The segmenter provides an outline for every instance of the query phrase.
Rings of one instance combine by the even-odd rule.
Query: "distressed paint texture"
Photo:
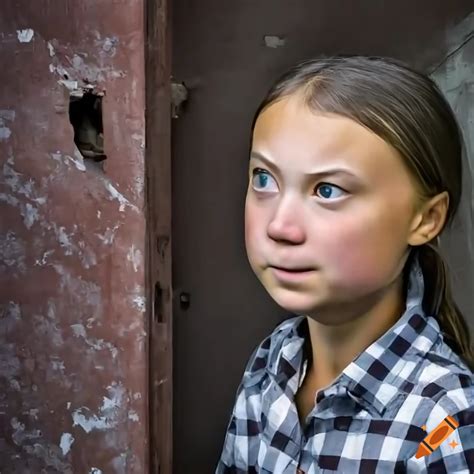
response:
[[[453,280],[455,294],[473,332],[474,330],[474,296],[472,289],[474,278],[474,196],[472,190],[474,186],[474,12],[454,28],[448,30],[446,40],[448,53],[445,59],[435,67],[431,75],[443,91],[455,112],[463,131],[466,148],[466,165],[463,184],[464,192],[460,207],[459,217],[455,220],[452,228],[448,230],[442,240],[442,246],[448,256]]]
[[[2,81],[0,92],[0,473],[143,473],[148,471],[147,417],[145,288],[144,145],[144,19],[142,0],[35,1],[5,1],[0,18],[0,58]],[[103,101],[106,162],[103,170],[83,160],[74,144],[68,113],[70,91],[89,85],[105,94]]]

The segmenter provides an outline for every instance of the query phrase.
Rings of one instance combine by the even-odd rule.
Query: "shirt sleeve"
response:
[[[460,425],[448,435],[439,447],[430,454],[419,459],[411,458],[408,464],[408,472],[420,472],[430,474],[474,474],[474,386],[467,388],[460,387],[450,391],[439,400],[434,406],[428,417],[425,428],[428,433],[434,429],[448,416],[453,417]]]
[[[258,438],[261,426],[261,384],[265,374],[270,344],[270,335],[256,348],[248,362],[241,382],[238,388],[235,402],[227,428],[222,453],[215,474],[240,474],[256,472],[252,467],[257,460]]]

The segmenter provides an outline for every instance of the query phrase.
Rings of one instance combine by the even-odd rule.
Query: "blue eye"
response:
[[[345,192],[338,186],[326,183],[322,183],[315,187],[316,195],[324,199],[334,199],[343,196]]]
[[[272,192],[276,190],[271,187],[273,185],[277,188],[276,182],[273,178],[267,171],[257,168],[253,170],[252,186],[255,190],[260,191],[270,191]]]

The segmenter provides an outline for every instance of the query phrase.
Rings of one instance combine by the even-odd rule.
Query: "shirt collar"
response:
[[[332,385],[318,394],[318,401],[344,385],[349,395],[369,408],[373,408],[381,415],[394,398],[409,387],[415,371],[419,369],[419,362],[433,346],[440,336],[440,328],[435,318],[426,316],[423,309],[424,285],[423,273],[416,254],[412,258],[408,281],[405,312],[397,322],[383,335],[373,343],[350,363]],[[302,369],[304,361],[303,353],[304,339],[309,337],[305,317],[299,317],[294,320],[288,336],[280,347],[270,348],[270,354],[276,349],[277,358],[269,357],[271,362],[266,369],[280,380],[290,374],[281,373],[282,367],[290,367],[292,373],[298,367]]]
[[[407,292],[405,312],[397,322],[383,335],[358,356],[352,363],[348,365],[341,375],[341,381],[347,381],[347,390],[356,396],[362,398],[379,413],[383,413],[385,409],[398,394],[408,389],[414,374],[420,367],[419,362],[432,348],[440,336],[440,328],[435,318],[426,315],[423,309],[424,285],[423,273],[416,253],[411,264]]]

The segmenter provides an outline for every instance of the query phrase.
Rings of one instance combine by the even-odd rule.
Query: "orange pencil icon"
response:
[[[441,445],[441,443],[460,425],[452,416],[447,416],[443,421],[422,440],[417,451],[415,456],[417,459],[430,454]]]

